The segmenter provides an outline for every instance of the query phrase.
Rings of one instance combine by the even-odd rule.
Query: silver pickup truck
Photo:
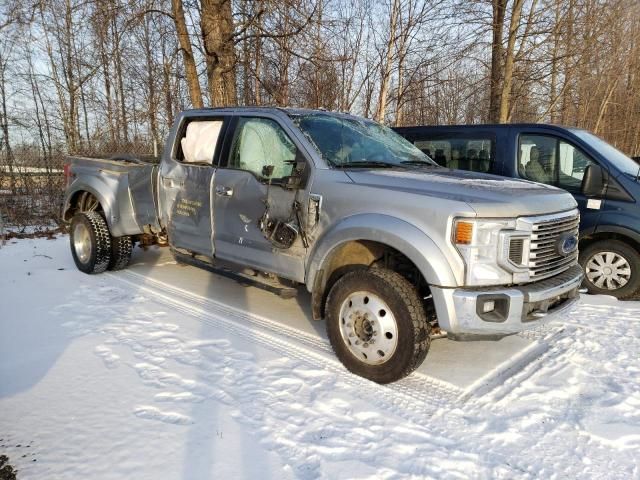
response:
[[[248,107],[192,110],[181,114],[172,128],[159,164],[132,157],[116,159],[70,158],[65,170],[68,184],[62,217],[70,224],[71,251],[78,269],[89,274],[127,267],[134,243],[168,245],[179,260],[226,272],[284,295],[295,294],[301,284],[311,293],[313,318],[326,320],[328,336],[338,358],[350,371],[379,383],[394,382],[415,370],[425,359],[435,327],[447,332],[450,339],[498,338],[530,328],[573,305],[583,276],[577,262],[578,211],[572,196],[556,188],[535,183],[442,168],[406,140],[382,125],[351,115],[309,110]]]

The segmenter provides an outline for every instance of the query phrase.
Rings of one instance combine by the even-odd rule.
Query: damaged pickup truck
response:
[[[173,125],[159,164],[135,158],[108,159],[70,158],[65,170],[68,184],[62,217],[71,223],[70,245],[76,265],[82,272],[95,273],[127,267],[134,243],[169,245],[178,259],[210,269],[221,269],[285,295],[296,293],[303,284],[309,292],[314,320],[325,319],[329,339],[337,356],[350,371],[379,383],[395,382],[419,367],[427,355],[433,328],[440,327],[453,340],[495,339],[532,327],[573,305],[583,274],[577,262],[578,211],[571,195],[553,187],[525,181],[442,168],[395,132],[372,121],[350,115],[309,110],[247,107],[193,110],[182,113]]]

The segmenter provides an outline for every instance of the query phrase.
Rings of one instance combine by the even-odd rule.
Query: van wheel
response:
[[[125,268],[129,265],[131,258],[133,247],[131,236],[124,236],[120,237],[111,237],[111,258],[109,264],[108,269],[114,271],[120,270]]]
[[[91,211],[76,214],[72,219],[71,224],[70,242],[73,259],[78,269],[83,272],[89,274],[103,273],[110,264],[111,256],[111,237],[105,220],[99,212]]]
[[[365,270],[357,270],[346,274],[334,284],[328,296],[326,305],[328,337],[336,355],[348,370],[367,379],[383,384],[398,380],[408,375],[420,366],[427,354],[430,344],[430,329],[423,303],[414,287],[402,276],[391,270],[379,268],[372,268]]]
[[[593,243],[580,252],[580,261],[585,273],[584,284],[590,293],[616,296],[619,300],[633,297],[640,288],[640,256],[636,250],[624,242],[617,240],[608,240]]]

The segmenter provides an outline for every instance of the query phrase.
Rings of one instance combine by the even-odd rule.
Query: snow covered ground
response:
[[[279,312],[298,311],[297,301],[247,293],[245,311],[210,300],[212,291],[224,300],[243,287],[192,267],[177,266],[161,251],[136,252],[136,266],[129,271],[92,276],[79,273],[73,265],[66,236],[55,240],[13,240],[0,249],[0,454],[7,454],[20,479],[71,479],[328,478],[640,478],[640,302],[618,302],[611,298],[584,296],[574,312],[547,328],[546,343],[531,341],[537,355],[521,356],[513,370],[480,388],[459,389],[429,374],[430,363],[446,373],[446,355],[462,347],[447,340],[437,340],[419,373],[392,386],[379,386],[348,374],[332,356],[321,324],[311,324],[303,316],[274,328]],[[509,342],[468,344],[468,366],[512,348],[520,336]],[[463,379],[466,367],[452,356],[452,376]],[[147,266],[157,273],[144,275]]]

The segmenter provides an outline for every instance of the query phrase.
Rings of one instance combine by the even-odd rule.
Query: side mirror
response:
[[[600,197],[604,196],[605,190],[605,173],[602,167],[598,165],[592,164],[586,167],[583,178],[581,188],[582,192],[585,196]]]
[[[293,165],[292,171],[290,176],[284,177],[284,181],[283,186],[286,189],[298,189],[303,187],[305,182],[305,176],[304,174],[306,169],[307,163],[303,155],[300,150],[297,150],[296,155],[294,160],[288,161],[285,163]]]

